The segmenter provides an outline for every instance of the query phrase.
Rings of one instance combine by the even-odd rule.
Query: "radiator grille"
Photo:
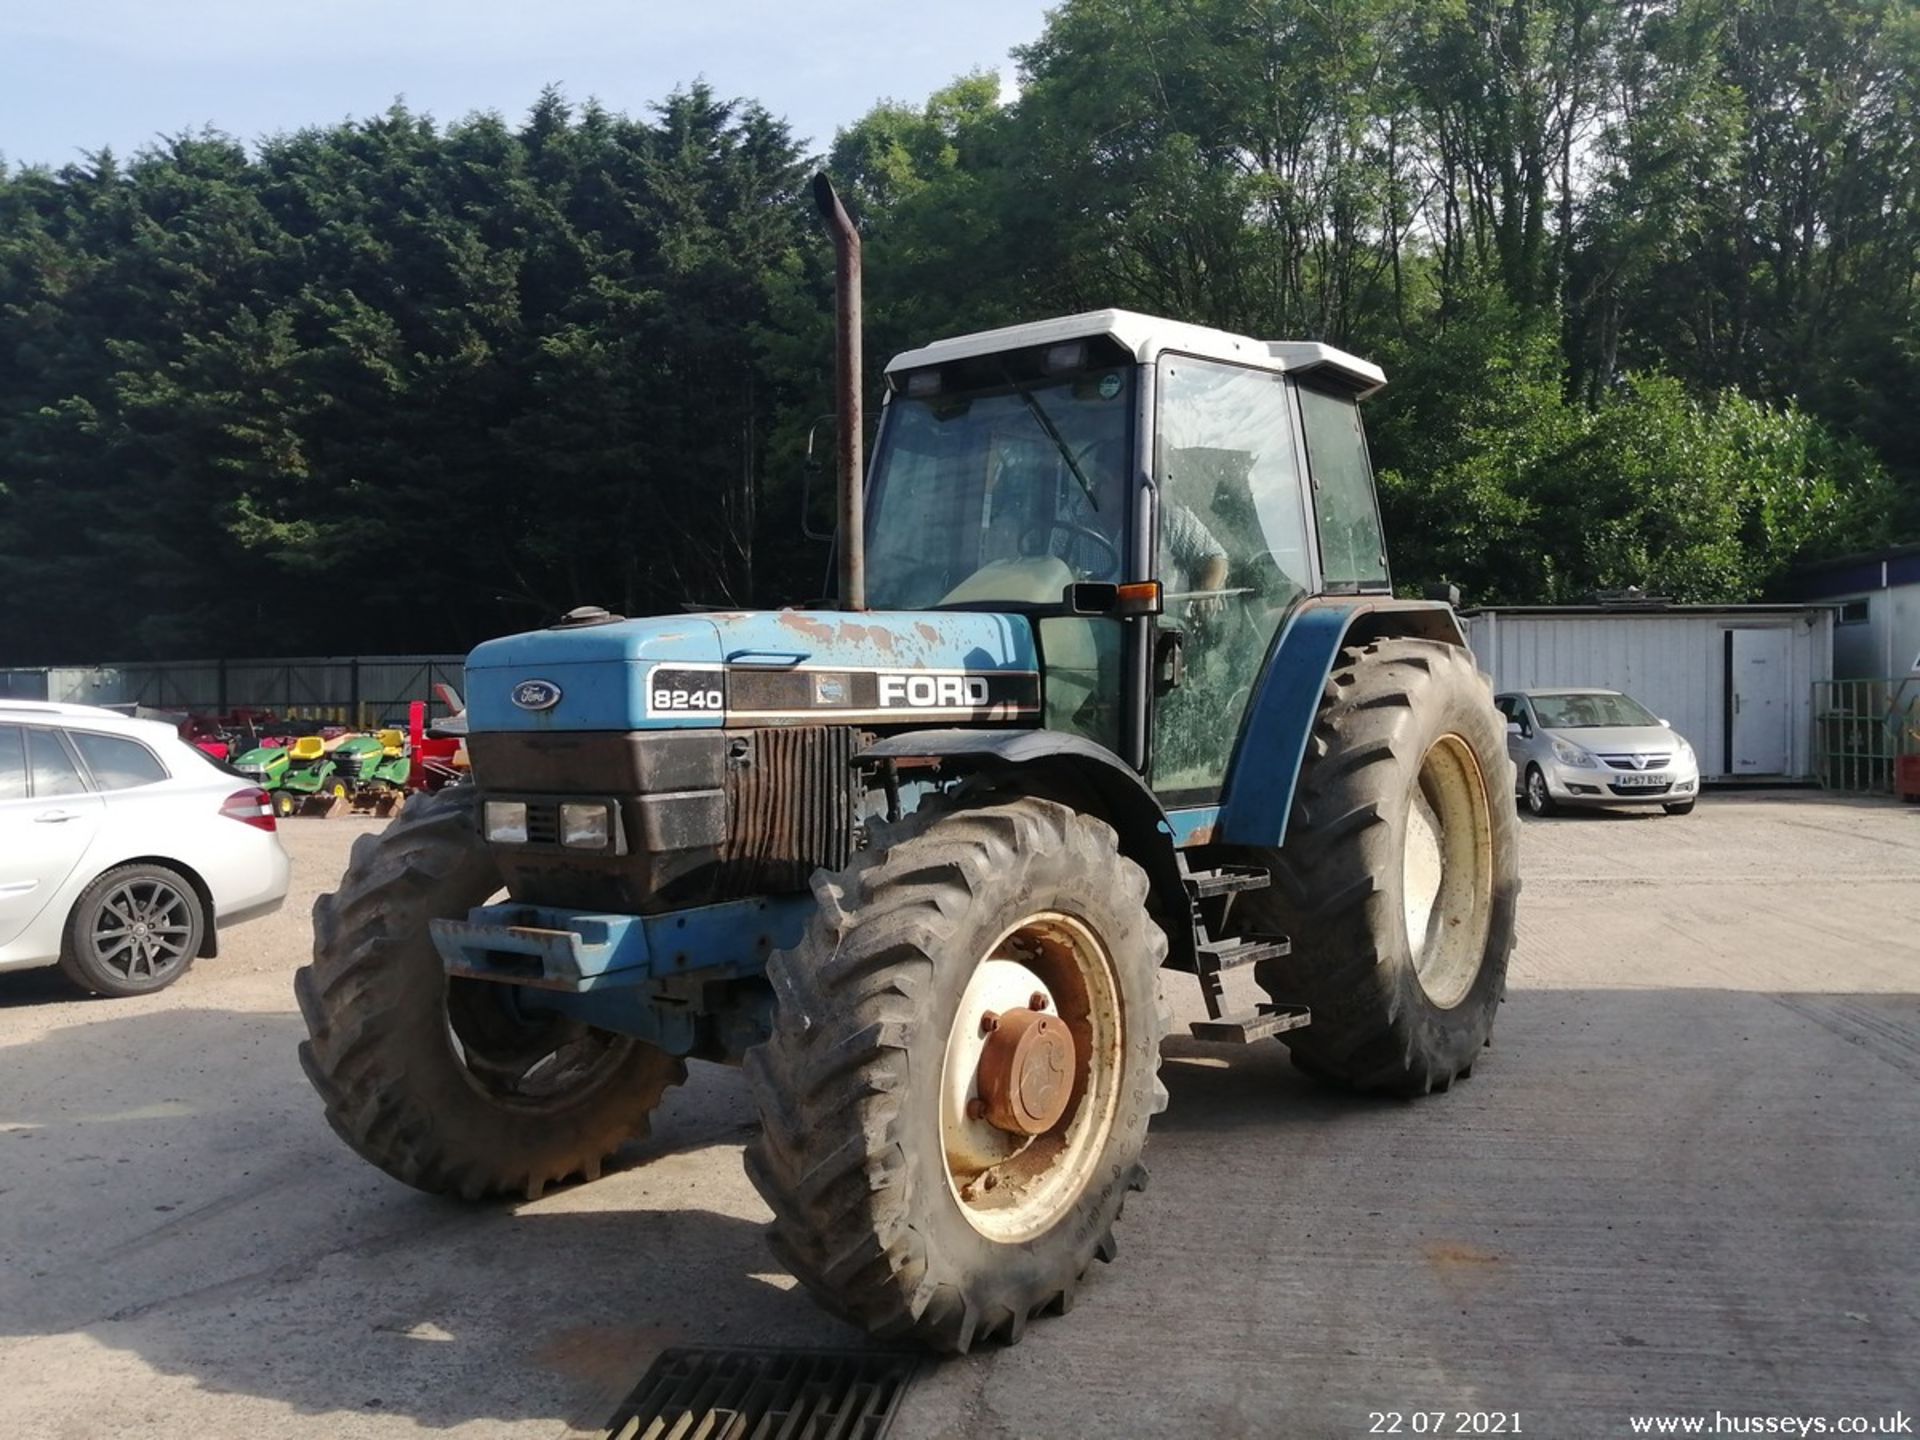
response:
[[[851,779],[857,732],[849,727],[799,727],[756,730],[736,737],[737,752],[730,758],[726,785],[729,825],[722,858],[728,869],[750,879],[750,892],[803,890],[815,869],[841,869],[851,857],[856,817]]]

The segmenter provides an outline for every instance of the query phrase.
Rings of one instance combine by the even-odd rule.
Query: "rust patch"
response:
[[[916,622],[916,629],[921,638],[930,646],[938,646],[941,642],[941,637],[937,629],[926,622]]]
[[[802,612],[792,611],[782,611],[778,623],[805,636],[816,643],[824,644],[833,641],[835,632],[833,627]]]
[[[1444,1271],[1503,1264],[1503,1257],[1459,1242],[1433,1241],[1424,1246],[1426,1257],[1431,1264]]]
[[[1192,846],[1205,845],[1213,842],[1217,828],[1217,824],[1205,824],[1195,828],[1184,843]]]

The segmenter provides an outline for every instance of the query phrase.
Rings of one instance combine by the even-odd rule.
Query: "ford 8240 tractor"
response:
[[[1385,382],[1375,366],[1319,343],[1268,342],[1112,309],[940,341],[892,360],[871,468],[860,486],[856,239],[824,181],[816,187],[842,247],[840,608],[625,619],[594,610],[475,649],[466,669],[473,784],[419,799],[380,834],[359,839],[340,889],[317,904],[314,958],[296,982],[310,1036],[301,1057],[337,1131],[372,1163],[418,1188],[475,1198],[594,1178],[697,1059],[744,1064],[762,1121],[746,1167],[770,1208],[775,1254],[826,1308],[875,1332],[957,1352],[1068,1307],[1137,1185],[1149,1119],[1162,1108],[1163,971],[1194,975],[1210,1018],[1191,1027],[1209,1041],[1286,1043],[1299,1067],[1329,1083],[1401,1096],[1444,1090],[1471,1072],[1494,1023],[1515,926],[1516,822],[1503,726],[1448,606],[1393,598],[1357,403]]]

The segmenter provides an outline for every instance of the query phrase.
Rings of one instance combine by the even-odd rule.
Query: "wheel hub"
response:
[[[992,1023],[977,1070],[979,1093],[989,1123],[1010,1134],[1027,1138],[1047,1132],[1061,1119],[1071,1098],[1077,1057],[1067,1024],[1044,1013],[1045,995],[1038,993],[1033,998],[1042,1003],[990,1017]]]

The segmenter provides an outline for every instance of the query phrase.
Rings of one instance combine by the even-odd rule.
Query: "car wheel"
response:
[[[80,988],[103,996],[126,997],[152,993],[168,986],[186,972],[201,947],[207,921],[204,907],[192,884],[173,869],[144,863],[116,867],[94,881],[82,894],[69,916],[59,964],[63,973]]]
[[[1543,773],[1537,764],[1530,764],[1526,771],[1524,789],[1524,802],[1529,814],[1538,817],[1545,817],[1554,814],[1558,807],[1550,792]]]

